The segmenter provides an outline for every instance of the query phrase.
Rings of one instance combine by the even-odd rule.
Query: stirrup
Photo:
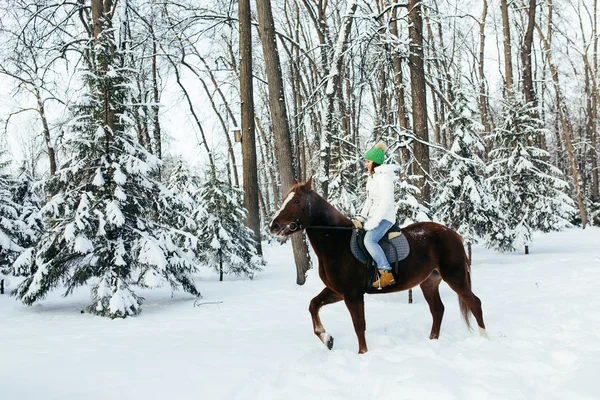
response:
[[[386,271],[378,270],[379,278],[379,279],[372,284],[372,288],[374,288],[378,290],[381,290],[386,287],[395,284],[395,279],[391,271]],[[383,286],[382,284],[382,279],[384,282]]]

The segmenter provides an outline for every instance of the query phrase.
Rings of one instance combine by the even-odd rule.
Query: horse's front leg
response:
[[[338,294],[326,287],[322,291],[322,292],[311,300],[309,308],[312,317],[314,332],[325,345],[331,350],[333,346],[333,337],[327,334],[320,320],[319,311],[324,305],[331,304],[342,300],[342,296]]]
[[[358,340],[359,350],[359,354],[366,353],[368,350],[366,343],[365,335],[366,325],[364,311],[364,297],[362,294],[357,296],[347,297],[344,298],[346,305],[351,315],[355,330]]]

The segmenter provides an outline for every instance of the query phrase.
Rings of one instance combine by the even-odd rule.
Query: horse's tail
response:
[[[460,311],[465,322],[468,328],[471,329],[470,319],[471,311],[466,302],[458,295],[459,305]],[[463,246],[464,264],[466,279],[470,291],[471,285],[470,262]],[[461,241],[462,243],[462,236]]]

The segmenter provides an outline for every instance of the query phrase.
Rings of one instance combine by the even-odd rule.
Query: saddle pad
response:
[[[404,234],[388,239],[388,235],[386,235],[379,241],[379,245],[382,247],[387,259],[390,264],[404,259],[409,255],[410,249],[408,242]],[[354,228],[351,239],[351,251],[355,258],[361,262],[366,264],[371,257],[370,256],[364,246],[364,236],[367,231],[356,229]]]

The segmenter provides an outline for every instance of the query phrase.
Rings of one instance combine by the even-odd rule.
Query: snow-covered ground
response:
[[[456,296],[444,283],[441,288],[446,309],[440,340],[428,340],[432,317],[418,288],[414,293],[414,304],[407,304],[407,292],[366,297],[367,341],[370,352],[360,356],[350,317],[342,302],[324,307],[321,313],[324,326],[335,338],[335,348],[329,352],[313,333],[307,304],[323,287],[314,269],[303,287],[297,287],[290,245],[264,245],[268,266],[251,281],[226,277],[226,282],[218,282],[216,276],[205,272],[197,283],[204,297],[197,308],[191,296],[166,290],[145,292],[144,312],[138,317],[117,321],[80,313],[90,294],[84,289],[64,300],[57,291],[38,305],[26,307],[7,296],[0,296],[0,398],[9,400],[184,399],[600,399],[600,228],[588,228],[536,236],[529,256],[519,253],[501,254],[475,246],[472,276],[474,291],[482,300],[489,341],[468,330],[460,318]]]

